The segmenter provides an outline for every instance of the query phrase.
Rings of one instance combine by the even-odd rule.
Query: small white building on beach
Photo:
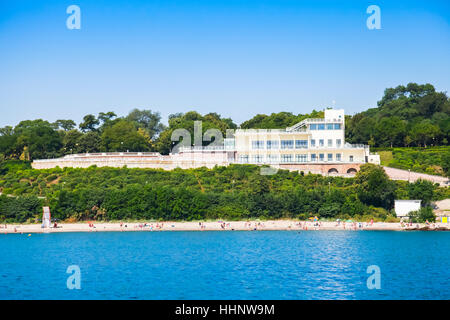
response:
[[[421,200],[395,200],[394,209],[396,214],[398,218],[408,218],[409,213],[411,212],[420,210],[421,206]]]

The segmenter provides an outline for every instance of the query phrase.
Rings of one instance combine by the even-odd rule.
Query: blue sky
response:
[[[134,107],[150,109],[160,112],[165,121],[170,113],[196,110],[202,113],[216,112],[239,123],[259,113],[289,111],[298,114],[335,105],[350,114],[375,106],[385,88],[413,82],[434,84],[439,91],[450,91],[450,1],[357,1],[300,1],[213,1],[132,1],[45,1],[0,0],[0,126],[17,124],[20,120],[42,118],[51,121],[59,119],[73,119],[79,122],[85,114],[112,111],[124,116]],[[81,7],[81,30],[66,29],[66,9],[71,3]],[[369,30],[366,26],[366,8],[373,3],[381,8],[381,30]]]

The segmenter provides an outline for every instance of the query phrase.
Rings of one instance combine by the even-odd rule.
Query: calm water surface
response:
[[[0,235],[0,299],[450,299],[450,232],[302,231],[250,231],[246,232],[110,232],[88,233],[36,234],[29,237],[25,234]],[[69,275],[66,271],[69,265],[79,265],[81,272],[81,290],[68,290],[66,284]],[[369,276],[366,272],[369,265],[378,265],[381,270],[381,290],[368,290],[366,283]]]

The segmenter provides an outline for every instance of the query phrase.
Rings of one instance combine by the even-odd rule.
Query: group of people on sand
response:
[[[420,224],[416,223],[414,226],[413,222],[409,221],[405,222],[406,221],[401,221],[400,224],[402,228],[403,229],[416,228],[416,229],[420,228]],[[439,226],[437,223],[434,222],[430,223],[427,219],[425,222],[425,225],[431,229],[435,229],[440,227]]]
[[[203,222],[199,222],[199,226],[200,230],[206,230],[206,226]]]
[[[257,231],[256,230],[264,229],[265,227],[264,223],[260,222],[254,222],[252,227],[252,222],[248,221],[244,223],[244,228],[248,228],[246,229],[251,230]]]
[[[145,224],[140,223],[135,225],[134,224],[134,229],[138,229],[143,230],[148,229],[151,231],[156,230],[160,230],[164,227],[164,223],[156,223],[155,225],[152,223],[143,223]],[[120,226],[122,228],[123,228],[123,224],[121,221]],[[128,225],[124,225],[125,229],[127,226]]]
[[[315,230],[319,230],[322,225],[322,222],[318,221],[303,221],[305,222],[300,221],[294,225],[300,229],[303,230],[308,230],[308,226],[311,230],[311,228]],[[289,224],[288,229],[291,229],[292,226],[290,225]]]

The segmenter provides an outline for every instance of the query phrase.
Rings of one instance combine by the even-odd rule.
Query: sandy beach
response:
[[[147,232],[168,231],[253,231],[276,230],[314,231],[321,230],[350,230],[354,231],[371,230],[388,230],[397,231],[418,230],[443,231],[450,230],[450,225],[445,223],[419,224],[407,225],[396,222],[392,223],[384,222],[375,222],[372,224],[364,222],[339,222],[320,222],[288,220],[271,220],[267,221],[227,221],[187,222],[130,222],[116,223],[100,222],[91,224],[86,222],[82,223],[64,223],[58,224],[56,228],[42,228],[40,224],[16,224],[0,225],[0,233],[6,234],[17,233],[29,234],[34,233],[82,232],[135,231]]]

